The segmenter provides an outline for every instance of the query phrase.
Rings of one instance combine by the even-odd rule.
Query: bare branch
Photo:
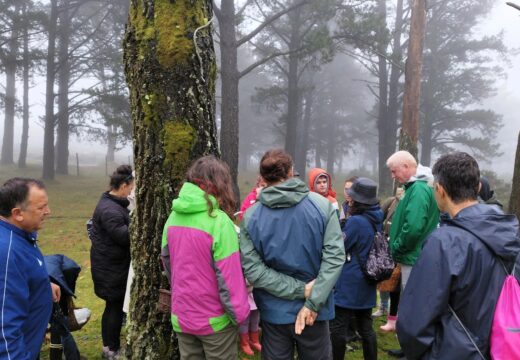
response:
[[[269,17],[255,29],[241,39],[237,41],[237,47],[238,47],[249,41],[253,38],[259,33],[267,26],[274,22],[274,21],[278,19],[289,12],[299,7],[308,3],[308,0],[302,0]]]

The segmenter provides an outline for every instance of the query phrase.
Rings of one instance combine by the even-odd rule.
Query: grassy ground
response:
[[[92,316],[88,324],[82,329],[74,333],[74,337],[79,346],[81,354],[88,359],[100,359],[102,343],[100,334],[101,318],[104,307],[103,302],[94,295],[91,277],[89,256],[90,242],[86,233],[85,222],[91,215],[100,195],[107,187],[108,179],[104,174],[104,168],[84,168],[81,176],[57,176],[55,181],[46,183],[52,215],[46,222],[39,235],[39,244],[44,255],[62,253],[75,260],[82,268],[77,284],[76,293],[77,297],[76,305],[87,307],[92,310]],[[0,172],[0,183],[13,176],[41,177],[41,169],[34,167],[21,171],[14,167],[1,167]],[[398,347],[394,334],[383,334],[377,330],[378,339],[379,359],[390,359],[383,350]],[[255,185],[255,174],[243,174],[240,186],[243,196]],[[361,343],[353,344],[359,350],[347,353],[346,359],[362,359]],[[48,359],[49,348],[45,345],[42,349],[42,359]],[[337,181],[338,201],[341,197],[343,184]],[[384,319],[377,319],[374,323],[375,330],[382,324]]]

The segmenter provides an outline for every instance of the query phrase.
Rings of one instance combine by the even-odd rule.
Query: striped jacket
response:
[[[29,233],[7,222],[0,220],[0,355],[0,359],[33,360],[38,358],[41,346],[44,338],[44,334],[50,319],[52,308],[52,297],[49,277],[45,266],[44,259],[36,243],[36,233]]]
[[[231,324],[237,324],[243,322],[249,314],[249,308],[247,290],[240,262],[239,244],[233,222],[218,206],[217,200],[213,196],[209,196],[214,209],[211,217],[208,213],[208,206],[204,191],[194,184],[186,182],[182,187],[178,199],[173,201],[171,213],[164,227],[162,242],[163,263],[171,273],[172,300],[171,305],[171,319],[174,331],[198,335],[208,335],[222,330]]]

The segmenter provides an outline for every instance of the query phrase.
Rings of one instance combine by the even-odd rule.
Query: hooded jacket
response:
[[[298,312],[303,305],[318,313],[318,320],[329,320],[334,318],[334,307],[332,289],[338,278],[345,258],[341,232],[336,211],[323,196],[311,192],[300,179],[292,178],[283,183],[263,189],[256,204],[246,211],[241,227],[241,244],[242,262],[247,279],[254,287],[254,297],[263,320],[275,324],[294,324]],[[303,284],[316,279],[311,295],[307,300],[303,299]],[[295,279],[300,285],[291,286],[286,277]]]
[[[409,182],[404,185],[405,192],[402,196],[392,218],[392,223],[390,229],[390,237],[389,242],[392,255],[396,262],[412,266],[414,265],[420,253],[425,238],[437,227],[439,219],[439,212],[433,192],[432,188],[428,186],[426,178],[413,177]]]
[[[379,205],[375,205],[362,214],[354,215],[348,218],[343,230],[345,237],[344,243],[347,260],[343,266],[342,272],[334,290],[334,295],[336,306],[349,309],[370,309],[376,306],[376,284],[369,282],[361,269],[360,262],[365,263],[373,243],[375,234],[374,227],[380,232],[382,229],[383,213]]]
[[[338,203],[336,197],[336,192],[332,188],[332,179],[329,173],[327,173],[324,169],[318,168],[314,168],[309,171],[309,176],[308,186],[311,192],[317,193],[316,188],[316,182],[319,177],[323,176],[327,177],[328,183],[328,192],[325,197],[333,204],[338,211],[339,209]]]
[[[171,319],[174,331],[197,335],[209,335],[225,329],[231,324],[240,324],[249,316],[248,294],[241,266],[238,240],[234,225],[226,213],[220,209],[215,197],[208,195],[213,207],[212,215],[208,215],[208,204],[205,197],[206,193],[197,185],[187,182],[181,188],[178,199],[173,200],[171,213],[164,227],[162,245],[165,264],[171,272]]]
[[[440,228],[434,231],[427,239],[422,252],[412,271],[406,287],[400,301],[397,326],[398,338],[407,359],[448,359],[481,360],[480,356],[457,321],[448,309],[448,304],[452,307],[484,355],[489,358],[489,339],[494,311],[506,274],[501,262],[510,272],[516,259],[516,267],[520,269],[520,239],[518,233],[518,221],[514,215],[506,215],[494,207],[477,204],[463,209],[453,218],[443,215]],[[515,276],[520,280],[519,271]]]
[[[122,198],[111,195],[109,192],[104,192],[97,205],[92,218],[93,222],[92,233],[91,237],[92,243],[90,254],[91,258],[91,271],[96,295],[102,299],[113,301],[123,301],[125,293],[130,261],[130,244],[128,227],[130,222],[128,206],[129,202],[126,198]]]
[[[51,316],[52,300],[50,281],[42,254],[36,243],[36,233],[29,233],[5,221],[0,220],[0,305],[1,303],[0,359],[34,360],[38,358],[45,332]]]

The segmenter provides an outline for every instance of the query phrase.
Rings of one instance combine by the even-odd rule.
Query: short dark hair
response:
[[[135,179],[134,178],[132,171],[132,167],[129,165],[120,165],[113,173],[110,177],[110,188],[113,190],[117,190],[124,183],[128,184]]]
[[[476,200],[479,188],[480,173],[477,161],[471,156],[464,152],[456,152],[444,155],[439,158],[433,167],[432,173],[433,173],[435,182],[443,186],[448,195],[455,204],[468,200]]]
[[[10,217],[12,209],[17,207],[24,209],[27,205],[29,191],[31,186],[35,186],[40,189],[45,189],[45,185],[42,181],[30,178],[24,178],[17,177],[7,180],[0,188],[0,215],[4,217]]]
[[[352,205],[349,208],[349,214],[352,215],[360,215],[366,212],[372,207],[375,205],[370,205],[361,203],[356,201],[352,201]]]
[[[260,174],[264,179],[268,183],[274,183],[288,178],[288,175],[293,166],[293,161],[291,157],[288,153],[281,149],[273,149],[267,151],[263,156],[260,163]]]

